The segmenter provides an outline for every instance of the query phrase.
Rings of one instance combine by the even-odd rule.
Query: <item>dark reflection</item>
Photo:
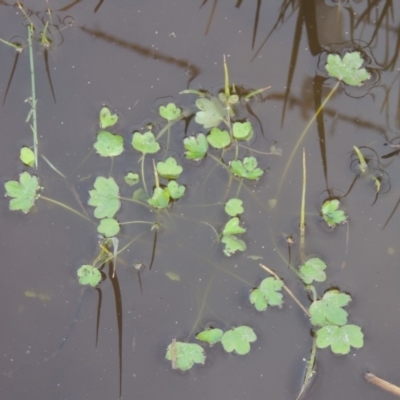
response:
[[[95,346],[97,347],[98,342],[100,318],[101,314],[102,300],[102,292],[100,288],[95,288],[98,294],[98,301],[96,323],[96,333]]]
[[[187,85],[189,86],[192,81],[200,74],[200,69],[187,60],[183,59],[178,59],[168,55],[144,46],[134,42],[130,42],[97,29],[94,30],[89,28],[83,27],[79,27],[82,31],[104,41],[121,47],[139,54],[144,57],[165,62],[166,63],[189,71],[190,78]]]
[[[11,85],[12,80],[14,75],[19,58],[20,52],[17,51],[15,55],[14,60],[9,78],[7,84],[5,92],[3,98],[3,105],[4,105],[6,100],[9,89]]]
[[[82,2],[82,0],[75,0],[65,6],[57,10],[60,11],[66,11],[70,9],[76,5]],[[97,12],[101,6],[103,4],[104,0],[99,0],[97,4],[94,9],[94,13],[98,13]]]

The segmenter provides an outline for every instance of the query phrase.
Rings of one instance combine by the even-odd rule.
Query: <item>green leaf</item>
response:
[[[142,202],[146,202],[148,201],[150,197],[149,196],[144,190],[143,188],[138,188],[138,189],[134,191],[132,198],[134,200],[140,201]]]
[[[245,326],[240,326],[224,333],[221,342],[226,352],[230,352],[235,351],[238,355],[243,355],[247,354],[250,350],[250,343],[256,341],[257,337],[252,328]]]
[[[181,109],[176,107],[175,103],[170,103],[166,105],[168,106],[163,106],[163,105],[159,107],[159,115],[169,121],[171,121],[177,118],[181,115]]]
[[[228,235],[232,235],[245,233],[246,229],[240,226],[239,223],[240,222],[238,217],[232,217],[226,224],[222,232],[222,236]]]
[[[259,168],[257,168],[257,161],[255,157],[244,157],[243,162],[239,160],[235,160],[230,163],[230,169],[234,175],[245,178],[251,180],[257,180],[265,172]]]
[[[138,183],[140,178],[139,179],[139,175],[137,173],[129,172],[127,173],[129,174],[125,175],[124,180],[127,185],[132,186]]]
[[[250,122],[247,121],[242,123],[241,122],[237,122],[233,123],[233,135],[235,139],[240,140],[247,140],[251,138],[253,131],[253,130],[252,126]]]
[[[22,147],[20,153],[20,160],[26,165],[30,167],[33,167],[35,162],[35,157],[34,153],[30,148],[26,147]]]
[[[203,158],[206,154],[208,149],[208,142],[204,134],[200,133],[196,137],[192,136],[184,139],[184,146],[186,150],[185,155],[187,159],[199,160]]]
[[[28,172],[24,172],[20,174],[19,181],[9,181],[5,183],[6,196],[14,198],[10,200],[9,209],[15,211],[20,210],[26,214],[32,207],[39,196],[37,193],[39,189],[38,178],[35,176],[31,176]]]
[[[160,146],[158,142],[157,143],[154,134],[150,131],[148,131],[143,134],[139,132],[134,132],[132,140],[132,144],[133,148],[140,152],[144,154],[153,154],[159,151],[160,150]]]
[[[225,206],[225,212],[229,215],[233,217],[235,217],[235,216],[243,213],[244,211],[244,209],[242,205],[243,203],[243,201],[239,199],[235,198],[230,198],[232,199],[229,199]]]
[[[222,330],[217,328],[211,328],[197,334],[196,337],[198,340],[206,342],[212,345],[217,343],[220,342],[223,335],[224,334]]]
[[[118,221],[112,218],[105,218],[101,220],[99,225],[97,229],[99,233],[103,234],[106,237],[112,237],[117,235],[120,230],[120,226],[118,223]]]
[[[103,107],[100,112],[99,117],[100,125],[101,129],[105,129],[112,126],[116,124],[118,120],[118,115],[114,114],[112,115],[108,107]]]
[[[173,362],[172,357],[175,352],[176,361],[176,367],[183,371],[189,370],[195,364],[204,364],[205,360],[205,356],[204,349],[200,345],[192,343],[178,342],[174,342],[169,345],[165,357],[166,359]],[[173,346],[175,346],[175,351],[173,349]]]
[[[157,163],[157,170],[158,174],[164,178],[169,179],[177,179],[180,175],[182,173],[183,169],[180,165],[178,165],[174,157],[170,157],[165,160],[165,162],[161,162],[161,161]]]
[[[89,285],[93,287],[95,287],[101,280],[101,274],[99,270],[91,265],[83,265],[78,269],[77,274],[79,278],[79,283],[82,285]]]
[[[147,200],[148,204],[155,208],[163,209],[167,208],[169,204],[170,194],[169,190],[168,188],[164,188],[156,187],[153,192],[153,196]]]
[[[96,149],[97,153],[104,157],[111,157],[120,155],[123,151],[123,137],[120,135],[115,135],[106,131],[102,131],[98,133],[96,142],[94,144],[94,148]]]
[[[211,100],[204,98],[198,98],[195,103],[197,107],[200,111],[196,112],[195,121],[206,129],[216,127],[223,121],[225,113],[222,105],[220,101],[216,98],[212,96]]]
[[[242,240],[233,235],[224,235],[221,240],[222,243],[226,245],[223,251],[225,255],[229,257],[237,251],[245,251],[247,246],[246,247],[246,243]]]
[[[342,60],[338,54],[329,54],[327,59],[327,63],[325,67],[327,71],[330,76],[342,81],[351,86],[361,86],[365,80],[369,79],[370,75],[365,68],[360,68],[364,61],[361,56],[359,52],[355,51],[353,52],[346,53]]]
[[[99,219],[106,218],[113,218],[113,217],[119,209],[121,204],[119,197],[119,188],[114,179],[113,178],[97,177],[94,186],[95,190],[89,190],[90,197],[88,203],[90,205],[96,207],[94,211],[94,216]]]
[[[339,200],[335,199],[331,200],[328,200],[323,203],[321,210],[321,214],[324,220],[325,220],[329,227],[333,227],[341,223],[345,222],[347,217],[346,216],[343,210],[338,210],[340,204]]]
[[[300,268],[300,272],[301,278],[306,284],[310,284],[314,281],[320,282],[324,282],[326,279],[326,274],[324,271],[327,267],[324,261],[318,258],[309,258]]]
[[[328,325],[319,329],[316,333],[316,344],[318,348],[324,348],[331,346],[332,353],[339,354],[349,354],[351,346],[358,349],[363,347],[364,343],[363,338],[363,334],[360,327],[356,325],[348,325],[342,326]]]
[[[169,182],[167,186],[169,194],[172,199],[177,200],[183,196],[185,192],[185,186],[181,185],[180,185],[175,181],[173,180]]]
[[[351,297],[347,294],[341,293],[337,290],[330,290],[325,293],[322,299],[312,303],[309,309],[309,312],[311,316],[311,323],[318,326],[331,325],[336,325],[340,326],[346,324],[348,313],[342,307],[346,306],[351,301]]]
[[[231,139],[230,135],[228,131],[224,130],[223,131],[218,128],[215,127],[211,129],[210,133],[207,137],[207,139],[210,145],[216,149],[222,149],[230,145],[231,143]]]
[[[266,310],[268,306],[281,306],[283,303],[283,294],[279,293],[282,289],[283,285],[283,281],[275,279],[274,277],[269,277],[264,279],[261,283],[258,288],[254,289],[250,294],[250,301],[255,307],[258,311],[262,311]]]

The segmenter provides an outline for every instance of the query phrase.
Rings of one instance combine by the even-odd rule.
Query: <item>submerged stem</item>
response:
[[[300,259],[301,263],[303,263],[305,258],[305,207],[306,185],[306,165],[305,150],[303,147],[303,175],[302,196],[301,200],[300,221]]]
[[[56,200],[49,198],[45,196],[41,195],[40,198],[47,201],[57,205],[79,216],[84,219],[89,221],[92,222],[91,219],[86,216],[78,211],[67,205]]]

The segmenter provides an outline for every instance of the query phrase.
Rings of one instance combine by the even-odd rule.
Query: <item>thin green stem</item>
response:
[[[301,263],[303,263],[305,258],[305,209],[306,187],[306,165],[305,150],[303,147],[303,175],[302,196],[301,200],[300,221],[300,259]]]
[[[327,96],[326,98],[310,120],[301,134],[298,139],[290,155],[287,163],[281,177],[278,187],[276,198],[278,198],[287,174],[292,162],[295,155],[298,149],[306,134],[309,130],[311,126],[325,106],[330,99],[333,95],[339,86],[342,81],[338,80],[335,85]]]
[[[19,45],[17,45],[13,43],[7,41],[0,38],[0,42],[5,44],[9,46],[14,48],[16,51],[20,52],[22,51],[22,47]]]
[[[50,167],[51,168],[62,177],[65,179],[66,179],[66,176],[53,165],[45,156],[41,154],[41,156]]]
[[[67,205],[56,200],[49,198],[45,196],[41,195],[40,198],[47,201],[57,205],[75,214],[88,221],[93,222],[92,220],[83,214]]]
[[[145,152],[141,158],[141,174],[142,178],[143,186],[145,190],[145,193],[148,194],[148,192],[145,178],[144,171],[144,166]]]
[[[28,43],[30,64],[31,86],[31,101],[32,123],[31,127],[33,134],[33,144],[35,159],[35,168],[38,169],[38,146],[37,125],[37,117],[36,106],[37,102],[36,98],[35,79],[34,63],[33,54],[32,38],[33,34],[33,27],[31,23],[28,27]]]
[[[147,224],[154,225],[154,222],[146,221],[125,221],[127,222],[122,222],[118,224],[120,225],[137,224]]]

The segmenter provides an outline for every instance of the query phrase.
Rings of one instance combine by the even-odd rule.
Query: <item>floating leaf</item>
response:
[[[334,326],[336,325],[326,325],[318,330],[316,333],[316,344],[318,348],[324,348],[331,346],[332,353],[339,354],[349,354],[351,346],[358,349],[363,347],[364,343],[363,338],[363,334],[360,327],[356,325]]]
[[[235,198],[231,198],[233,199],[229,199],[225,206],[225,212],[229,215],[233,217],[235,217],[235,216],[243,213],[244,211],[243,205],[242,207],[243,202],[242,200]]]
[[[31,176],[28,172],[24,172],[20,174],[19,181],[9,181],[5,183],[6,196],[14,198],[10,200],[9,209],[15,211],[20,210],[26,214],[32,207],[39,196],[37,192],[39,189],[38,178],[35,176]]]
[[[103,234],[106,237],[112,237],[117,235],[120,230],[120,226],[118,223],[118,221],[112,218],[105,218],[101,220],[99,225],[97,229],[99,233]]]
[[[180,185],[175,181],[170,181],[167,186],[170,196],[172,199],[177,200],[183,196],[185,192],[185,186],[181,185]]]
[[[160,145],[156,140],[154,134],[150,131],[148,131],[143,134],[139,132],[134,132],[132,140],[132,144],[133,148],[140,152],[144,154],[154,154],[160,150]]]
[[[340,204],[339,200],[335,199],[331,200],[328,200],[323,203],[321,210],[321,214],[324,220],[325,220],[329,227],[333,227],[337,225],[338,224],[343,223],[345,222],[347,217],[346,216],[343,210],[338,209]]]
[[[257,168],[257,161],[255,157],[244,157],[243,162],[240,160],[235,160],[230,163],[230,169],[234,175],[245,178],[251,180],[257,180],[265,172],[259,168]]]
[[[201,110],[197,112],[195,117],[195,121],[206,129],[216,127],[223,121],[225,113],[224,114],[224,109],[220,101],[216,98],[212,96],[211,100],[204,98],[198,98],[196,101],[196,106]]]
[[[200,133],[196,137],[192,136],[184,139],[184,146],[186,150],[185,155],[187,159],[199,160],[203,158],[206,154],[208,149],[208,142],[204,134]]]
[[[225,332],[221,340],[223,346],[225,351],[230,352],[235,351],[237,354],[242,355],[247,354],[250,350],[250,343],[256,341],[257,337],[252,328],[245,326],[241,326]]]
[[[157,163],[157,173],[164,178],[169,179],[177,179],[180,175],[182,173],[183,169],[180,165],[178,165],[174,157],[170,157],[165,160],[165,162],[161,162],[161,161]]]
[[[347,319],[348,313],[342,307],[346,306],[351,300],[351,298],[348,294],[341,293],[337,290],[331,290],[326,292],[321,300],[316,301],[312,303],[309,309],[309,312],[311,316],[311,323],[314,325],[324,326],[325,325],[344,325],[347,323]]]
[[[95,207],[94,214],[95,217],[101,219],[106,217],[109,218],[113,218],[113,217],[119,209],[121,204],[119,197],[119,188],[114,179],[113,178],[97,177],[94,186],[95,190],[89,190],[90,198],[88,204]]]
[[[194,364],[204,364],[205,360],[205,356],[204,349],[200,345],[192,343],[178,342],[177,341],[172,343],[168,346],[165,358],[170,361],[176,364],[176,368],[178,368],[182,371],[186,371],[193,367]]]
[[[237,251],[245,251],[247,246],[246,247],[246,243],[242,240],[233,235],[224,235],[221,240],[221,241],[224,245],[225,243],[224,254],[229,257]]]
[[[108,107],[103,107],[100,112],[99,116],[100,124],[101,129],[105,129],[112,126],[116,124],[118,120],[118,115],[114,114],[111,114],[111,113]]]
[[[239,223],[240,222],[238,217],[232,217],[226,224],[223,230],[222,234],[223,236],[228,235],[232,235],[245,233],[246,229],[240,226]]]
[[[96,142],[94,144],[94,148],[96,149],[97,153],[104,157],[111,157],[120,155],[123,151],[123,137],[120,135],[116,135],[106,131],[102,131],[98,133]]]
[[[30,167],[33,167],[35,162],[35,157],[34,153],[30,148],[26,147],[22,147],[20,153],[20,160],[26,165]]]
[[[167,208],[169,203],[170,195],[168,188],[164,188],[156,187],[153,192],[153,196],[147,200],[148,204],[155,208],[163,209]]]
[[[165,274],[170,280],[175,281],[180,281],[180,275],[174,272],[166,272]]]
[[[326,274],[324,271],[327,267],[324,261],[318,258],[309,258],[300,268],[300,272],[301,278],[306,284],[310,284],[314,281],[320,282],[324,282],[326,279]]]
[[[252,126],[250,122],[247,121],[242,123],[241,122],[237,122],[233,123],[233,135],[235,139],[240,140],[247,140],[251,138],[253,131]]]
[[[176,107],[175,103],[170,103],[166,105],[168,106],[163,106],[163,105],[159,107],[159,115],[169,121],[171,121],[177,118],[181,115],[181,109]]]
[[[79,283],[82,285],[89,285],[93,287],[95,287],[101,280],[101,274],[99,270],[91,265],[83,265],[78,269],[77,274],[79,278]]]
[[[327,71],[330,76],[342,81],[351,86],[361,86],[365,80],[369,79],[370,75],[365,68],[360,68],[364,61],[358,51],[354,51],[345,54],[342,60],[340,55],[334,54],[329,54],[327,58],[327,63],[325,67]]]
[[[255,307],[258,311],[262,311],[266,310],[268,306],[281,306],[283,303],[283,296],[280,292],[283,286],[283,281],[277,279],[273,277],[268,277],[263,280],[259,286],[259,287],[253,290],[250,295],[250,301]]]
[[[220,342],[223,335],[224,334],[222,330],[217,328],[211,328],[197,334],[196,337],[198,340],[206,342],[212,345],[217,343]]]
[[[139,181],[139,175],[136,173],[130,172],[129,171],[127,175],[125,175],[124,180],[127,185],[132,186],[138,183]]]
[[[230,145],[231,143],[231,138],[229,132],[225,130],[221,130],[215,127],[211,129],[210,133],[207,137],[207,139],[210,145],[216,149],[222,149]]]

